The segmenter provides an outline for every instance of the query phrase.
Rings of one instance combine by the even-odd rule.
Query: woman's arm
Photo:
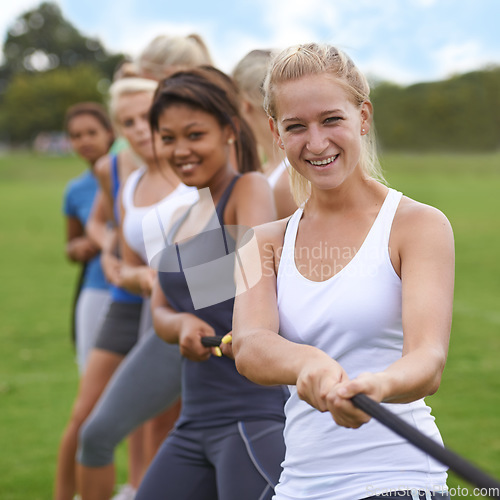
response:
[[[128,245],[122,236],[120,243],[120,247],[122,255],[122,260],[120,270],[119,286],[128,290],[133,293],[145,296],[150,296],[156,277],[156,271],[145,264],[142,260]]]
[[[233,348],[237,369],[242,375],[259,384],[266,385],[277,385],[281,384],[296,385],[300,397],[322,411],[327,409],[320,395],[347,376],[339,364],[322,351],[314,347],[291,342],[278,335],[279,323],[276,292],[276,279],[277,259],[281,249],[286,224],[284,220],[262,226],[255,229],[255,240],[239,250],[246,281],[239,280],[233,319]],[[252,283],[248,290],[246,283]]]
[[[276,213],[272,191],[265,177],[259,173],[254,172],[243,175],[237,182],[231,195],[230,202],[234,209],[235,224],[243,228],[245,227],[250,228],[269,222],[276,220]]]
[[[112,206],[110,211],[110,209],[106,196],[103,191],[99,189],[94,199],[92,210],[85,227],[86,232],[88,236],[93,242],[97,246],[102,250],[108,237],[109,223],[114,220],[112,212]]]
[[[156,280],[152,290],[151,303],[154,329],[158,336],[168,343],[178,343],[182,355],[187,358],[194,361],[203,361],[209,358],[211,354],[211,349],[203,346],[200,339],[205,336],[214,336],[215,332],[213,328],[193,314],[177,312],[169,304],[162,291],[158,280]]]
[[[368,420],[367,416],[355,410],[347,400],[357,393],[364,393],[377,401],[396,403],[407,403],[435,393],[439,386],[447,355],[451,327],[454,279],[454,244],[451,226],[445,216],[437,210],[408,200],[404,201],[394,224],[391,239],[391,249],[397,251],[397,259],[392,260],[400,270],[402,289],[403,356],[381,373],[366,373],[336,388],[332,401],[333,413],[339,415],[340,421],[347,422],[348,426],[356,427]]]
[[[120,224],[117,231],[119,248],[121,253],[121,261],[117,286],[124,288],[133,293],[139,295],[150,296],[154,282],[156,278],[156,271],[149,267],[136,252],[130,248],[123,234],[123,224]],[[120,204],[120,219],[123,223],[125,219],[125,210],[122,202]]]
[[[445,217],[437,210],[421,206],[404,211],[393,231],[396,235],[391,243],[391,249],[397,249],[401,265],[404,343],[402,358],[382,372],[375,374],[363,374],[350,381],[342,368],[324,353],[312,347],[290,343],[277,335],[279,324],[276,302],[276,255],[283,239],[284,227],[280,235],[276,228],[282,221],[256,229],[258,252],[240,251],[248,275],[263,274],[257,284],[236,297],[233,331],[233,348],[238,370],[249,379],[261,384],[295,384],[300,397],[321,411],[330,411],[338,424],[348,427],[358,427],[370,419],[350,403],[350,397],[361,392],[376,400],[398,403],[413,401],[436,391],[446,359],[451,322],[454,273],[454,253],[451,227]]]
[[[116,228],[112,228],[107,231],[101,251],[101,265],[105,276],[108,282],[116,286],[119,286],[122,263],[118,256],[118,231]]]
[[[95,175],[99,183],[101,190],[103,199],[101,200],[105,207],[106,213],[110,215],[114,221],[114,213],[113,209],[114,205],[114,199],[112,185],[111,164],[112,160],[111,155],[105,155],[98,160],[95,165],[94,170]]]
[[[150,296],[156,277],[156,271],[148,266],[143,261],[128,245],[122,235],[120,241],[120,247],[122,255],[122,260],[120,268],[119,286],[128,290],[133,293],[146,296]]]
[[[80,221],[75,217],[68,216],[66,219],[66,231],[67,241],[65,249],[65,253],[70,260],[76,262],[86,262],[98,254],[99,249],[85,234],[84,228]]]

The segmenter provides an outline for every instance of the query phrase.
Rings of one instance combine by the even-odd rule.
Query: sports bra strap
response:
[[[231,181],[223,193],[217,204],[216,208],[216,212],[218,216],[221,226],[225,225],[224,224],[223,217],[224,211],[233,189],[236,182],[241,176],[241,174],[237,174]]]

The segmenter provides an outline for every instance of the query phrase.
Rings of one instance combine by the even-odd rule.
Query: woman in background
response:
[[[180,390],[180,355],[177,347],[164,344],[150,328],[133,348],[114,375],[95,409],[81,428],[78,472],[80,488],[83,499],[107,500],[114,484],[115,474],[113,459],[116,446],[130,433],[146,422],[145,430],[147,445],[144,463],[149,463],[178,415]],[[144,272],[146,277],[155,275],[147,265],[146,249],[142,238],[142,216],[153,207],[134,207],[136,196],[130,194],[135,191],[143,197],[170,193],[164,186],[165,178],[148,187],[143,183],[144,179],[139,173],[133,173],[122,195],[126,217],[128,212],[133,222],[124,221],[123,234],[136,233],[136,244],[125,246],[125,259],[128,263],[121,269],[121,276],[129,281],[135,274]],[[156,65],[157,75],[169,73],[171,65],[189,67],[200,62],[208,63],[205,54],[206,49],[190,37],[157,37],[151,44],[158,50],[157,44],[161,41],[161,55],[156,51]],[[184,187],[165,165],[160,175],[157,169],[150,174],[167,176],[171,183],[179,186],[172,195],[156,206],[160,211],[168,204],[171,209],[178,204],[193,203],[197,196],[196,190],[189,190],[182,197]],[[157,144],[157,156],[155,165],[164,165],[162,146]],[[139,60],[146,59],[152,54],[147,46]],[[142,315],[147,325],[150,315],[149,311]],[[112,88],[116,89],[127,84],[117,82]],[[130,280],[127,287],[140,285],[138,279],[135,285]],[[129,184],[137,182],[135,189]]]
[[[152,299],[154,326],[158,335],[170,344],[178,344],[182,356],[182,411],[175,428],[163,444],[145,476],[137,495],[137,500],[158,500],[168,498],[179,500],[249,500],[270,499],[280,472],[280,464],[283,458],[283,409],[286,393],[283,387],[265,388],[252,383],[237,373],[233,360],[203,346],[201,338],[230,333],[235,291],[233,276],[238,228],[247,228],[275,219],[275,213],[271,190],[265,178],[255,171],[259,163],[253,135],[246,134],[235,85],[227,76],[212,68],[201,68],[177,73],[160,83],[151,112],[151,126],[160,135],[163,142],[162,152],[181,181],[200,190],[200,199],[167,231],[169,246],[158,261],[159,272]],[[242,176],[232,167],[233,150],[237,160]]]
[[[264,98],[263,85],[272,56],[274,51],[260,49],[251,51],[241,59],[235,67],[232,75],[241,92],[242,115],[251,127],[262,154],[262,169],[273,191],[278,219],[291,215],[297,208],[292,196],[290,189],[289,175],[287,171],[287,161],[282,152],[275,144],[269,125],[269,119],[263,107]]]
[[[81,380],[79,390],[69,422],[64,432],[59,451],[55,490],[55,500],[71,500],[76,490],[76,465],[75,461],[79,431],[82,424],[93,408],[114,372],[137,342],[142,310],[142,298],[140,294],[123,296],[124,290],[132,278],[130,272],[124,275],[123,265],[117,268],[115,285],[119,285],[110,304],[90,355],[87,369]],[[112,99],[111,114],[118,127],[119,133],[126,138],[133,151],[144,163],[154,165],[155,161],[152,139],[147,118],[156,83],[150,80],[141,80],[133,92],[125,93],[115,100]],[[143,470],[142,457],[138,458],[135,469],[130,472],[130,480],[135,489],[138,485]],[[146,286],[152,280],[151,269],[142,269],[140,274]],[[133,80],[129,78],[118,81],[114,85],[123,84],[130,85]],[[133,279],[138,280],[137,272]]]
[[[66,232],[67,236],[66,253],[69,259],[82,264],[82,276],[75,307],[74,324],[77,358],[80,375],[84,373],[89,352],[93,346],[109,302],[109,293],[108,286],[101,267],[99,249],[87,235],[85,227],[90,215],[98,187],[94,169],[98,159],[107,153],[114,139],[113,129],[109,118],[104,108],[97,103],[87,102],[74,105],[66,111],[65,126],[74,152],[89,164],[89,169],[68,184],[64,197],[64,213],[66,217]]]

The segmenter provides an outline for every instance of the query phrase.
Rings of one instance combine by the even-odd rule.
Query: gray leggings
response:
[[[77,459],[80,464],[90,467],[102,467],[112,463],[116,446],[129,434],[143,423],[170,407],[180,397],[181,387],[181,358],[178,346],[165,343],[151,329],[139,341],[130,352],[114,374],[93,410],[80,430]]]
[[[260,421],[239,422],[225,426],[201,429],[177,428],[167,437],[154,459],[141,483],[136,500],[263,500],[270,500],[282,470],[281,463],[284,459],[285,449],[283,434],[284,422],[264,420]]]

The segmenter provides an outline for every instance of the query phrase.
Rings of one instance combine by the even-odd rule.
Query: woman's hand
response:
[[[349,399],[356,394],[363,392],[376,401],[380,401],[382,397],[381,385],[375,375],[366,373],[361,375],[354,380],[350,380],[341,365],[325,354],[319,360],[317,356],[313,357],[304,364],[298,376],[296,385],[298,396],[315,408],[322,412],[330,412],[333,418],[338,425],[350,428],[357,428],[369,421],[370,417],[365,413],[355,407]]]
[[[219,348],[221,353],[225,356],[231,359],[234,359],[234,355],[232,347],[232,332],[230,332],[224,336],[222,340]]]
[[[215,335],[215,331],[209,324],[192,314],[187,313],[182,315],[179,336],[179,346],[181,354],[188,359],[192,361],[206,361],[210,356],[212,352],[211,348],[203,346],[201,342],[202,337]]]
[[[378,402],[383,401],[384,387],[385,381],[383,372],[375,374],[371,373],[363,373],[354,379],[341,382],[335,387],[331,395],[329,410],[337,424],[349,428],[358,428],[369,421],[372,417],[355,407],[351,401],[352,397],[361,393]]]
[[[72,239],[67,243],[66,252],[69,258],[74,261],[79,262],[87,262],[98,254],[100,250],[87,236],[80,236]]]
[[[157,275],[157,271],[149,267],[145,267],[141,269],[138,278],[138,283],[141,290],[143,296],[150,297]]]
[[[133,266],[125,264],[122,264],[119,270],[119,276],[117,285],[133,293],[148,297],[150,296],[156,279],[157,274],[155,270],[147,266]]]

